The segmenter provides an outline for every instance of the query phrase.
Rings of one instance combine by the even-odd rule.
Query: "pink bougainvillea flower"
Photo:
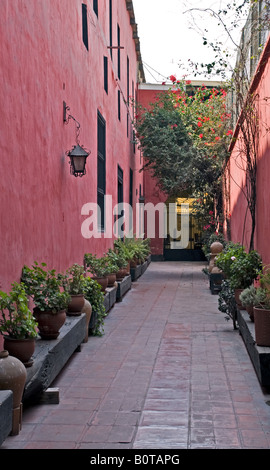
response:
[[[233,131],[231,130],[229,130],[226,135],[228,136],[233,134]]]

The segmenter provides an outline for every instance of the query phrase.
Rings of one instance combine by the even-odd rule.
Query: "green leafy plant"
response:
[[[86,253],[84,256],[84,261],[88,272],[89,272],[96,277],[105,277],[112,272],[112,269],[114,269],[111,264],[109,258],[105,256],[98,258],[97,255],[90,253]]]
[[[31,296],[36,307],[41,311],[51,311],[52,313],[56,313],[60,310],[66,310],[70,299],[70,295],[66,287],[66,276],[60,273],[56,273],[55,269],[51,270],[47,270],[47,264],[42,262],[40,266],[36,261],[32,267],[24,266],[22,273],[22,282],[24,283],[27,295]]]
[[[14,283],[9,294],[8,294],[0,290],[0,308],[2,316],[0,319],[0,333],[15,339],[25,339],[37,337],[37,323],[31,311],[28,307],[28,298],[23,283]]]
[[[243,292],[241,292],[240,296],[240,300],[243,306],[246,307],[253,307],[258,301],[258,295],[257,288],[253,285],[251,285],[251,286],[244,289]]]
[[[234,290],[231,286],[229,281],[227,280],[223,280],[221,286],[221,291],[219,292],[218,303],[218,308],[221,312],[226,314],[225,320],[232,320],[234,329],[237,329],[237,307],[235,299]]]
[[[228,278],[233,289],[244,289],[250,286],[259,275],[261,273],[262,265],[262,261],[259,253],[255,250],[253,250],[248,253],[245,251],[244,247],[239,244],[229,244],[227,248],[217,256],[215,262],[217,267],[222,270],[226,277]]]
[[[126,256],[122,250],[117,252],[115,250],[109,249],[107,255],[107,257],[112,264],[112,265],[116,267],[116,271],[121,270],[119,269],[126,268],[128,264],[128,262]]]
[[[84,280],[84,287],[83,291],[85,299],[89,301],[92,307],[92,312],[96,314],[97,316],[96,322],[92,334],[96,336],[102,336],[104,332],[104,318],[106,317],[106,313],[104,303],[104,295],[102,292],[101,287],[98,282],[94,280],[87,276]]]
[[[79,264],[74,263],[66,272],[67,276],[67,281],[66,285],[70,295],[75,295],[82,294],[84,286],[84,267],[79,265]]]

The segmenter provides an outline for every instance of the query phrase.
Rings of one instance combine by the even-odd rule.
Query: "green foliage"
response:
[[[84,267],[79,265],[75,263],[67,270],[66,275],[67,273],[67,278],[66,287],[70,295],[77,295],[82,293],[84,285]]]
[[[124,252],[121,251],[121,253],[111,249],[109,249],[107,253],[107,257],[112,266],[114,266],[113,271],[111,272],[116,272],[123,268],[127,267],[128,263],[127,258]]]
[[[234,290],[231,286],[229,281],[228,280],[224,280],[223,282],[222,280],[221,291],[219,292],[218,303],[218,308],[221,312],[226,314],[225,318],[226,320],[230,320],[230,318],[233,322],[234,329],[236,329],[237,315],[237,307],[235,299]]]
[[[240,295],[239,298],[241,302],[244,307],[254,306],[257,302],[257,288],[253,285],[250,286],[243,290]]]
[[[105,256],[98,258],[97,255],[91,253],[87,253],[84,255],[84,259],[86,267],[88,268],[87,271],[97,277],[105,277],[109,274],[113,272],[114,268],[111,263],[109,257]]]
[[[144,239],[132,237],[126,237],[124,240],[118,239],[114,241],[114,248],[116,253],[120,255],[128,261],[135,260],[139,262],[143,262],[150,253],[150,239]]]
[[[93,335],[98,336],[102,336],[104,332],[104,318],[106,317],[106,313],[104,303],[104,295],[100,286],[97,281],[94,280],[87,276],[84,280],[84,289],[83,287],[84,298],[89,301],[92,307],[92,312],[95,312],[97,314],[97,318],[93,333]]]
[[[216,266],[221,269],[230,282],[232,289],[244,289],[250,286],[259,275],[262,268],[262,263],[261,258],[257,251],[253,250],[248,253],[245,251],[244,247],[239,244],[229,244],[227,248],[216,257]]]
[[[198,167],[194,162],[199,163],[199,151],[194,147],[186,129],[183,124],[180,114],[173,106],[173,103],[168,95],[162,94],[159,101],[153,104],[150,110],[144,110],[140,115],[136,123],[137,135],[140,141],[140,146],[143,151],[145,161],[144,165],[144,169],[149,168],[159,183],[162,190],[169,195],[170,195],[194,186],[193,170]]]
[[[2,314],[2,318],[0,318],[0,330],[1,334],[7,335],[15,339],[24,339],[37,337],[37,323],[30,310],[28,307],[28,298],[23,283],[12,283],[12,289],[9,294],[8,294],[0,290],[0,309]]]
[[[27,295],[31,296],[37,308],[41,311],[51,311],[52,313],[56,313],[60,310],[66,310],[70,299],[70,295],[66,288],[66,276],[60,273],[56,273],[56,269],[50,270],[46,270],[47,264],[42,262],[40,266],[36,261],[32,267],[24,266],[22,273],[22,282],[24,283]]]

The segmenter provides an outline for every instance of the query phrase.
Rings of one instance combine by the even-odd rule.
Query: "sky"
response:
[[[212,8],[216,10],[227,5],[229,0],[133,0],[133,4],[136,22],[138,26],[138,33],[145,75],[147,83],[157,83],[168,82],[169,75],[174,75],[181,80],[187,72],[184,66],[180,68],[178,64],[188,64],[188,58],[194,62],[212,62],[214,57],[212,50],[203,44],[204,29],[208,30],[208,37],[213,40],[219,39],[232,55],[232,64],[235,60],[235,48],[229,40],[222,27],[218,25],[217,21],[207,13],[198,11],[188,12],[192,7],[201,9]],[[189,72],[187,79],[200,79]],[[218,77],[210,77],[210,79],[221,79]],[[236,34],[240,34],[241,26]]]

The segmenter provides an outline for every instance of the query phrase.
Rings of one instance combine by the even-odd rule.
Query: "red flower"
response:
[[[186,83],[188,85],[192,84],[191,83],[191,80],[187,80]]]
[[[200,138],[202,139],[203,138],[203,134],[200,134],[199,137]]]
[[[169,77],[172,82],[176,82],[176,77],[173,75],[172,75]]]
[[[233,133],[232,129],[231,131],[230,129],[227,133],[227,136],[234,134]]]
[[[202,127],[202,123],[199,121],[197,125],[199,126],[197,127]]]

